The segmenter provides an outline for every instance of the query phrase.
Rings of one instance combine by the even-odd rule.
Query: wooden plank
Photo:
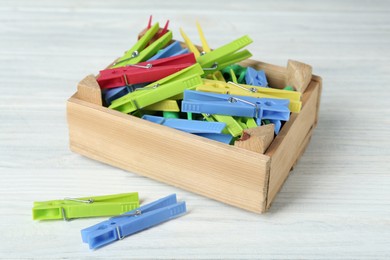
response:
[[[156,124],[125,114],[86,102],[73,97],[69,99],[67,109],[71,150],[96,160],[164,182],[205,196],[240,208],[259,213],[265,210],[270,157],[189,134]]]
[[[286,123],[279,134],[274,140],[266,152],[271,158],[270,176],[269,180],[267,202],[267,206],[269,206],[286,179],[291,168],[293,166],[300,154],[299,150],[307,135],[310,129],[315,125],[316,115],[315,111],[317,107],[318,97],[320,90],[319,83],[312,80],[302,98],[303,106],[300,114],[292,113],[290,120]]]
[[[96,80],[94,75],[91,74],[86,77],[81,81],[79,83],[77,87],[78,91],[77,92],[77,97],[82,100],[98,105],[102,106],[102,95],[101,90]]]
[[[283,181],[283,182],[279,187],[274,198],[271,201],[271,199],[267,197],[267,211],[272,205],[272,203],[278,193],[283,186],[284,182],[286,181],[289,174],[293,169],[298,162],[300,158],[303,154],[309,143],[313,133],[314,127],[312,127],[309,132],[304,139],[304,140],[298,149],[298,155],[292,167],[291,168],[288,172],[286,177]]]
[[[314,127],[316,127],[318,122],[320,106],[321,97],[322,89],[322,79],[321,77],[316,75],[312,75],[312,80],[317,82],[318,83],[319,91],[317,103],[316,112],[316,116],[315,123]]]
[[[303,93],[311,81],[312,79],[312,68],[311,66],[304,63],[292,60],[288,60],[287,71],[287,84],[288,86],[292,86],[299,92]]]
[[[274,138],[274,124],[265,125],[253,128],[245,129],[241,138],[235,141],[234,145],[238,147],[259,153],[263,154],[267,149],[273,140]]]

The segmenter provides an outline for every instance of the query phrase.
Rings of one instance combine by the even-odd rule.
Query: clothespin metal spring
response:
[[[207,68],[203,68],[204,71],[208,71],[215,70],[218,68],[218,63],[216,62],[211,66],[213,67]]]
[[[246,88],[234,82],[230,81],[227,82],[227,83],[242,89],[253,93],[257,93],[258,92],[256,88],[252,87],[250,88]]]

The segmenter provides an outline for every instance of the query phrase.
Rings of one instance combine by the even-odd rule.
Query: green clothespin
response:
[[[267,119],[265,119],[261,121],[262,125],[266,125],[271,124],[271,121]]]
[[[222,74],[222,75],[226,77],[225,80],[227,81],[233,81],[233,82],[241,84],[245,83],[245,77],[247,68],[239,65],[237,64],[232,64],[234,65],[230,65],[221,70]],[[233,70],[234,74],[235,74],[234,77],[238,79],[234,82],[232,74],[231,70]],[[238,78],[237,77],[238,74]]]
[[[258,126],[254,118],[246,117],[238,117],[240,118],[236,118],[237,122],[244,128],[242,129],[255,128],[253,127],[258,127]]]
[[[191,112],[187,112],[187,119],[189,120],[193,120],[193,114]]]
[[[194,53],[198,63],[200,64],[205,71],[206,75],[222,69],[229,65],[239,62],[248,58],[253,55],[247,50],[239,51],[239,50],[253,42],[248,36],[244,36],[232,42],[214,50],[210,49],[204,36],[202,29],[197,22],[197,27],[198,31],[202,44],[203,50],[201,54],[199,51],[184,32],[181,28],[180,30],[181,34],[189,50]]]
[[[230,69],[230,75],[233,82],[238,84],[237,79],[237,78],[234,71],[232,70],[234,69]]]
[[[237,63],[252,56],[250,52],[246,50],[237,52],[239,50],[253,42],[249,36],[244,36],[235,40],[230,43],[216,49],[201,56],[197,60],[199,64],[200,64],[207,74],[215,71],[220,70],[227,66],[232,64]]]
[[[193,89],[202,83],[201,75],[203,74],[203,70],[198,63],[193,65],[169,76],[148,85],[143,88],[140,88],[133,92],[127,94],[113,101],[109,107],[110,108],[126,113],[130,113],[138,109],[142,109],[146,107],[181,93],[186,89]]]
[[[253,55],[247,50],[243,50],[230,55],[227,55],[223,57],[218,61],[213,64],[213,66],[210,70],[209,68],[208,71],[212,71],[213,70],[211,69],[215,67],[218,69],[222,69],[232,64],[238,63],[251,57]]]
[[[166,118],[179,118],[179,113],[177,112],[163,111],[163,117]]]
[[[284,90],[295,91],[294,87],[290,86],[286,86],[286,87],[282,89]]]
[[[151,40],[159,30],[159,24],[155,23],[141,38],[137,43],[120,58],[117,60],[111,68],[115,68],[138,63],[147,60],[155,54],[172,40],[172,32],[170,31],[167,32],[162,36],[148,46],[146,46]]]
[[[223,115],[214,115],[202,114],[204,117],[206,121],[213,122],[222,122],[226,124],[226,126],[223,133],[228,134],[228,133],[232,135],[234,137],[239,136],[242,134],[243,130],[242,126],[231,116]]]
[[[139,207],[139,203],[138,192],[128,193],[112,195],[87,197],[81,198],[66,198],[62,200],[56,200],[39,202],[35,202],[32,211],[34,220],[49,220],[60,219],[67,220],[75,218],[107,216],[112,216],[119,215]]]
[[[247,68],[243,67],[242,68],[237,74],[239,74],[238,81],[239,84],[244,84],[246,83],[245,78],[247,70]]]

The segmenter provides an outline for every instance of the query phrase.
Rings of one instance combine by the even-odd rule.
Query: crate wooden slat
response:
[[[303,95],[303,102],[302,111],[298,114],[293,113],[290,120],[285,124],[280,133],[271,144],[265,154],[261,154],[233,146],[228,145],[179,131],[106,108],[100,105],[99,90],[91,75],[79,83],[78,91],[67,101],[67,113],[71,150],[93,159],[194,192],[219,201],[254,212],[263,213],[270,205],[286,179],[290,170],[302,154],[309,141],[317,121],[319,102],[321,91],[321,78],[312,75],[310,82]],[[265,70],[270,85],[281,89],[291,78],[291,72],[286,68],[251,60],[247,60],[241,64]],[[88,97],[88,90],[93,94]],[[300,75],[298,70],[294,75]]]

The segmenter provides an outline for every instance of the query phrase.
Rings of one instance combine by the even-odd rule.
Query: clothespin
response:
[[[226,83],[218,81],[213,80],[203,79],[203,85],[198,86],[195,90],[206,92],[210,92],[224,94],[228,94],[240,96],[246,96],[260,98],[266,98],[289,99],[290,101],[289,108],[291,112],[297,113],[300,112],[302,104],[300,100],[301,98],[301,94],[300,92],[284,90],[272,88],[265,88],[256,86],[252,86],[243,84],[239,84],[232,82],[228,82]]]
[[[169,98],[182,93],[186,89],[194,89],[198,85],[202,84],[201,76],[204,72],[198,63],[191,66],[171,75],[135,91],[113,101],[109,108],[117,110],[125,113],[129,113]]]
[[[243,129],[244,129],[250,128],[257,127],[259,126],[253,118],[243,117],[239,117],[235,119],[237,120],[236,121],[240,124]]]
[[[142,84],[138,84],[120,87],[111,88],[107,89],[102,92],[104,99],[107,105],[109,106],[113,100],[117,99],[129,93],[134,91],[139,88],[141,88],[149,84],[150,83],[140,83]]]
[[[204,33],[198,21],[197,24],[196,22],[198,32],[202,45],[202,53],[200,53],[196,46],[195,46],[189,38],[184,32],[182,28],[180,28],[180,32],[187,46],[190,50],[195,56],[197,58],[202,55],[211,51],[211,50],[204,36]]]
[[[124,238],[138,232],[175,218],[185,213],[186,213],[186,206],[185,202],[177,202],[176,194],[171,195],[140,207],[138,209],[130,211],[118,216],[114,217],[82,230],[81,231],[82,241],[89,244],[89,249],[95,249]]]
[[[161,31],[157,34],[157,38],[159,38],[165,34],[168,30],[169,21],[168,19],[165,25]]]
[[[262,70],[256,70],[251,67],[247,67],[247,69],[245,77],[246,84],[249,85],[264,87],[268,87],[268,82],[264,71]]]
[[[279,134],[279,133],[281,129],[281,120],[278,120],[270,119],[270,121],[273,125],[274,123],[274,130],[276,135]]]
[[[142,110],[149,111],[156,111],[173,112],[180,112],[180,109],[178,105],[176,100],[164,100],[146,107]]]
[[[75,218],[105,216],[109,216],[121,214],[125,212],[139,207],[138,192],[128,193],[112,195],[77,198],[66,198],[62,200],[55,200],[39,202],[34,202],[33,210],[33,220],[49,220],[60,219],[67,220]]]
[[[290,113],[288,108],[289,100],[285,99],[256,98],[244,96],[235,96],[224,94],[209,93],[197,91],[185,90],[184,93],[184,98],[182,102],[182,112],[202,113],[211,114],[216,114],[236,116],[251,117],[255,118],[259,125],[262,118],[267,119],[273,119],[286,121],[289,119]]]
[[[264,119],[266,120],[262,120],[261,124],[263,125],[274,124],[274,131],[276,135],[278,135],[280,131],[281,127],[281,121],[279,120],[274,120]]]
[[[206,76],[207,79],[215,80],[219,81],[226,82],[226,81],[222,73],[220,72],[222,71],[214,71],[216,72],[211,73]]]
[[[211,133],[218,134],[222,132],[226,125],[225,123],[190,120],[159,117],[158,116],[145,115],[141,118],[149,121],[166,126],[179,130],[190,133]]]
[[[152,17],[153,19],[152,15],[150,15],[147,27],[147,29],[150,29],[152,25]]]
[[[181,28],[180,32],[188,48],[195,56],[198,62],[202,67],[205,71],[205,74],[209,74],[222,69],[229,65],[239,62],[248,58],[253,55],[247,50],[242,51],[238,51],[253,42],[248,36],[244,36],[232,42],[214,50],[210,49],[204,36],[202,29],[197,22],[197,27],[198,31],[202,44],[203,51],[201,53],[184,32]]]
[[[163,111],[163,117],[166,118],[179,118],[179,113],[177,112]]]
[[[149,62],[145,62],[134,65],[129,65],[125,67],[116,68],[112,69],[108,69],[100,71],[100,75],[97,80],[101,89],[112,88],[127,85],[127,86],[146,82],[153,82],[168,76],[179,71],[196,63],[196,61],[193,54],[190,53],[177,56],[165,58],[160,59]]]
[[[173,43],[169,45],[165,48],[159,51],[157,51],[159,52],[148,60],[149,61],[151,61],[163,58],[171,57],[184,54],[189,53],[188,49],[186,48],[182,48],[180,42],[176,41],[173,42]]]
[[[131,92],[131,89],[127,86],[122,86],[124,87],[120,87],[108,89],[102,93],[105,101],[107,105],[110,105],[112,101],[125,95]]]
[[[248,58],[253,55],[247,50],[241,51],[237,51],[253,42],[248,36],[244,36],[237,39],[228,44],[225,45],[205,54],[197,58],[197,62],[203,67],[206,73],[211,73],[214,71],[223,69],[229,65],[237,63]]]
[[[222,74],[225,79],[225,81],[233,81],[232,78],[231,71],[232,69],[234,73],[236,78],[237,78],[237,83],[242,84],[246,83],[245,82],[245,80],[246,72],[247,68],[237,64],[233,64],[231,65],[230,65],[221,70]]]
[[[155,23],[151,28],[146,31],[146,32],[137,43],[120,58],[115,62],[112,68],[116,68],[124,66],[131,64],[136,64],[147,60],[155,54],[172,40],[172,33],[173,32],[169,31],[156,40],[148,46],[147,45],[156,34],[159,30],[159,24]]]
[[[287,86],[283,88],[283,90],[294,91],[295,91],[293,87],[291,86]]]
[[[234,142],[234,146],[240,147],[249,150],[260,153],[264,153],[271,143],[274,137],[274,126],[273,124],[269,124],[267,125],[261,126],[244,130],[242,137]]]
[[[212,114],[214,115],[208,114],[203,114],[204,117],[206,121],[211,122],[221,122],[226,124],[226,128],[224,129],[227,130],[222,132],[224,133],[228,133],[234,137],[240,136],[241,135],[243,131],[243,127],[231,116],[225,115],[220,115]]]
[[[169,20],[168,19],[164,27],[165,28],[160,28],[156,34],[147,45],[148,46],[152,43],[157,39],[163,35],[168,31]],[[152,20],[153,18],[151,14],[148,21],[148,24],[145,30],[146,31],[151,28],[152,24]],[[143,33],[141,32],[138,37],[138,39],[142,38],[145,32]]]

